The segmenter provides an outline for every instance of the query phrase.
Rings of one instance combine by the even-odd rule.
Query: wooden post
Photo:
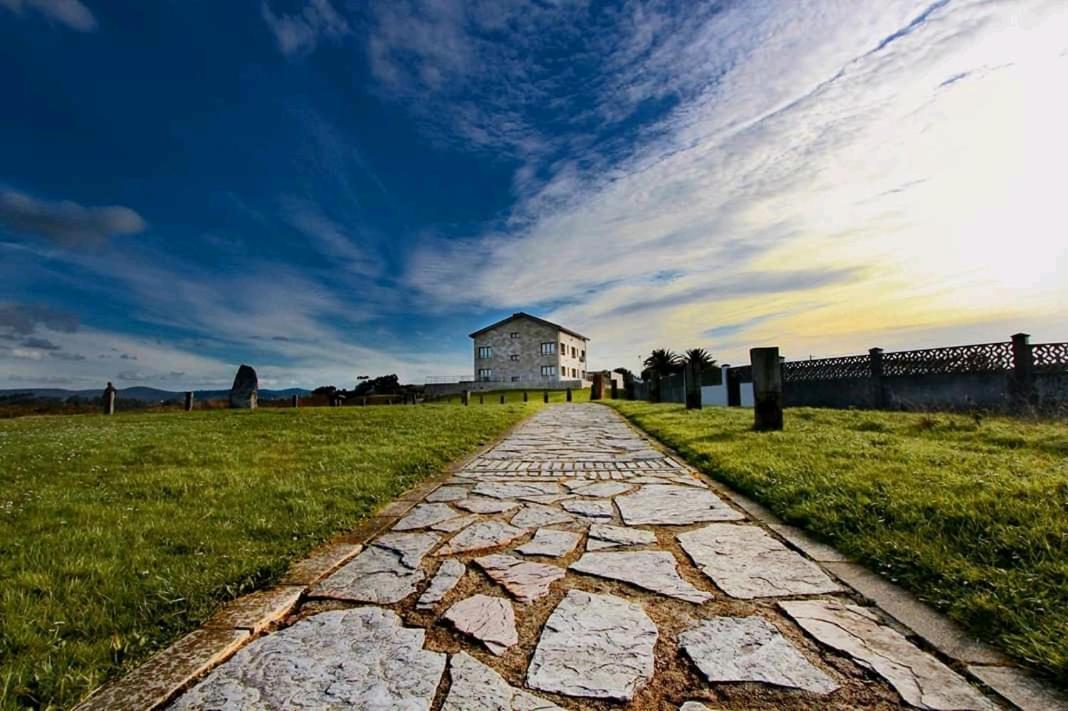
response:
[[[103,394],[103,401],[104,413],[107,415],[114,415],[115,411],[116,395],[117,391],[109,380]]]
[[[295,394],[292,397],[292,407],[294,408],[298,408],[299,406],[299,395]]]
[[[470,391],[466,389],[462,391],[461,399],[464,406],[468,406],[470,399]]]
[[[1030,335],[1025,333],[1016,333],[1012,337],[1013,372],[1010,378],[1010,397],[1012,406],[1016,409],[1024,409],[1037,403],[1034,378],[1034,364],[1032,348],[1029,342]]]
[[[543,399],[544,403],[548,403],[549,401],[549,393],[547,389],[543,391]]]
[[[572,402],[572,391],[570,387],[566,388],[566,393],[565,397],[567,402]]]
[[[194,400],[194,395],[193,391],[187,391],[185,394],[184,410],[188,412],[193,410]]]
[[[685,401],[686,409],[702,409],[701,392],[701,376],[700,365],[695,362],[686,364],[686,384]]]
[[[883,349],[879,348],[873,348],[869,349],[872,404],[873,408],[878,409],[883,409],[885,402],[882,382],[883,372]]]
[[[754,429],[758,431],[783,430],[783,422],[782,367],[777,346],[766,348],[754,348],[750,350],[754,395]]]

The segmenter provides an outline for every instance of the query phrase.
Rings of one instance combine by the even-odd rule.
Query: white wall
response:
[[[718,386],[702,386],[701,390],[702,402],[702,407],[726,407],[728,403],[726,382],[727,378],[726,367],[722,367],[723,371],[722,384]],[[742,407],[754,407],[753,387],[751,382],[742,382],[740,386],[740,398]]]

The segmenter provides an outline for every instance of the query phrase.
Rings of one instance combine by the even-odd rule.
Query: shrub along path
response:
[[[67,707],[98,685],[205,620],[223,601],[278,580],[290,562],[333,535],[345,531],[415,482],[494,438],[540,405],[534,404],[490,407],[404,406],[170,413],[30,417],[0,421],[0,661],[0,709]]]
[[[816,560],[790,546],[720,489],[714,490],[683,463],[659,450],[608,407],[572,404],[547,407],[432,491],[399,502],[398,517],[350,558],[297,590],[268,590],[239,608],[229,632],[263,631],[251,610],[262,608],[262,620],[283,619],[179,695],[172,709],[282,708],[295,699],[308,708],[557,709],[561,708],[706,709],[878,708],[987,709],[997,705],[975,682],[974,669],[929,653],[834,577]],[[142,672],[89,698],[86,708],[112,708],[172,667],[164,656]],[[987,666],[980,671],[1013,674],[1011,666]],[[211,661],[234,651],[229,643],[219,652]]]

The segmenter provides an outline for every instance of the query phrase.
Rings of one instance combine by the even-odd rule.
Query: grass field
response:
[[[504,395],[506,403],[522,403],[523,390],[502,390],[482,393],[472,392],[470,398],[470,406],[480,406],[479,395],[483,396],[481,406],[500,405],[500,395]],[[572,402],[589,402],[590,388],[572,390]],[[566,390],[549,390],[549,403],[561,403],[566,401]],[[528,390],[528,397],[530,402],[543,402],[543,390]],[[442,398],[435,402],[455,405],[462,404],[461,395],[453,395],[446,398]]]
[[[106,679],[202,622],[220,603],[278,579],[289,563],[317,544],[346,529],[415,482],[496,436],[539,405],[488,407],[411,406],[277,410],[31,417],[0,421],[0,665],[0,709],[68,707]]]
[[[1068,424],[989,417],[977,423],[972,417],[797,408],[787,410],[784,433],[752,433],[752,410],[717,408],[688,412],[681,406],[615,401],[616,408],[643,429],[674,448],[700,469],[760,502],[791,523],[799,525],[911,590],[985,638],[1051,676],[1060,687],[1068,687]]]

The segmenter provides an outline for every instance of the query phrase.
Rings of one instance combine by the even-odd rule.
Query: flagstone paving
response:
[[[923,650],[856,593],[840,585],[817,563],[783,542],[749,514],[724,500],[685,464],[658,449],[609,408],[589,403],[546,407],[504,439],[469,462],[419,502],[408,498],[399,520],[331,574],[308,588],[302,608],[206,675],[173,703],[179,709],[325,708],[473,710],[604,709],[981,709],[1007,707],[969,680],[966,667]]]

